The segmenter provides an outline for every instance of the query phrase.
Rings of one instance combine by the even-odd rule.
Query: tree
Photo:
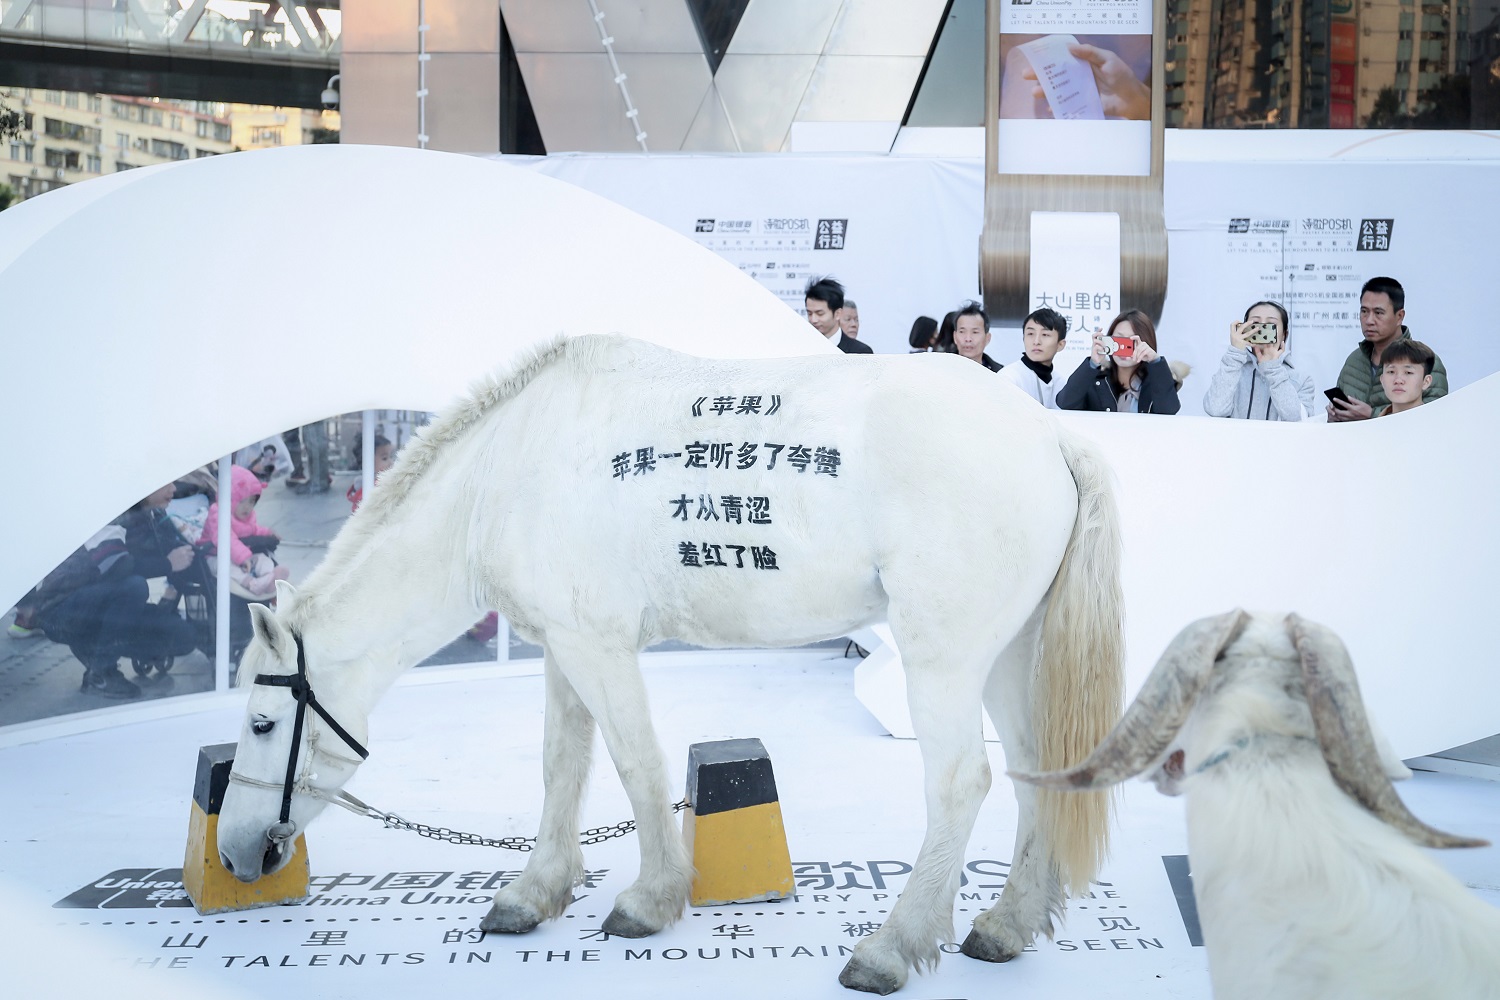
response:
[[[16,198],[14,190],[8,185],[4,184],[0,184],[0,211],[2,211],[15,202]]]
[[[1441,78],[1437,87],[1427,92],[1414,114],[1410,114],[1403,108],[1393,87],[1385,87],[1380,90],[1365,123],[1366,128],[1413,129],[1468,129],[1471,121],[1471,81],[1468,75],[1452,75]]]
[[[1380,90],[1365,124],[1365,128],[1380,129],[1397,129],[1410,127],[1410,119],[1399,103],[1395,89],[1388,85]]]
[[[336,144],[340,142],[340,132],[338,129],[316,128],[310,129],[310,139],[312,144]]]
[[[0,141],[12,139],[18,137],[24,129],[25,117],[21,112],[11,109],[4,97],[0,95]]]

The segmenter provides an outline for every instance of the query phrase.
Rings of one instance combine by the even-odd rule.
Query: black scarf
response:
[[[1022,363],[1036,375],[1045,384],[1050,384],[1053,372],[1053,365],[1049,364],[1043,364],[1032,361],[1027,355],[1023,354],[1021,358]]]

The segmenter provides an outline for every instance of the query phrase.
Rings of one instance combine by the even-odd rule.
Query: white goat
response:
[[[1485,841],[1456,837],[1428,827],[1406,810],[1389,779],[1411,774],[1370,729],[1347,649],[1328,628],[1289,615],[1285,619],[1234,612],[1192,623],[1172,641],[1115,730],[1087,760],[1070,770],[1012,776],[1047,788],[1098,790],[1145,771],[1165,794],[1186,793],[1189,849],[1214,994],[1218,1000],[1371,1000],[1424,997],[1433,1000],[1497,1000],[1500,996],[1500,911],[1480,901],[1417,847],[1487,846]]]

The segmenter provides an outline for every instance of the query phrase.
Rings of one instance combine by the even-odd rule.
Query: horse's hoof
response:
[[[611,936],[634,939],[646,937],[655,933],[658,928],[653,928],[616,908],[608,916],[604,921],[602,929]]]
[[[849,989],[873,993],[885,996],[899,989],[904,983],[904,977],[880,970],[865,962],[858,955],[851,957],[839,976],[840,984]]]
[[[528,933],[537,927],[541,918],[533,912],[514,905],[505,905],[495,902],[480,923],[481,929],[487,932],[518,934]]]
[[[977,929],[972,929],[959,949],[964,955],[978,960],[995,963],[1003,963],[1015,958],[1018,952],[1012,951],[990,937],[982,935]]]

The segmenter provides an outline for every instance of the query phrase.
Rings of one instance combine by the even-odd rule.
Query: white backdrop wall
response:
[[[1500,136],[1386,133],[1181,132],[1169,137],[1165,183],[1170,285],[1159,329],[1162,352],[1195,368],[1182,393],[1185,413],[1200,413],[1209,377],[1227,346],[1228,324],[1259,298],[1275,299],[1291,310],[1291,358],[1324,388],[1332,386],[1344,359],[1359,340],[1357,291],[1365,279],[1380,273],[1397,277],[1407,289],[1408,326],[1442,356],[1455,389],[1500,369],[1500,352],[1494,351],[1486,289],[1497,271],[1485,235],[1500,228]],[[911,321],[921,313],[937,318],[978,292],[978,239],[982,224],[983,166],[981,158],[877,155],[655,156],[568,154],[542,158],[506,158],[616,201],[719,253],[797,308],[808,274],[835,274],[861,306],[861,338],[881,353],[905,353]],[[989,353],[1006,364],[1020,355],[1018,331],[997,329]],[[1364,222],[1387,225],[1385,249],[1360,249],[1360,229]],[[840,247],[818,242],[819,223],[844,223]],[[1072,298],[1066,285],[1051,291],[1053,301]],[[1069,349],[1080,354],[1086,345],[1077,337]],[[717,310],[705,303],[708,323]]]
[[[441,409],[478,374],[554,333],[622,332],[708,356],[783,356],[833,350],[790,310],[720,257],[604,199],[536,174],[452,154],[372,147],[315,146],[242,154],[145,169],[54,192],[0,214],[0,302],[6,303],[5,418],[25,433],[26,453],[8,464],[0,502],[0,605],[12,603],[92,532],[142,496],[190,468],[284,428],[336,413],[372,408]],[[1119,477],[1124,534],[1130,686],[1138,685],[1170,634],[1196,616],[1239,605],[1296,610],[1339,629],[1353,648],[1367,695],[1403,756],[1429,752],[1495,733],[1500,675],[1493,667],[1490,592],[1482,583],[1500,557],[1492,507],[1500,482],[1489,433],[1500,415],[1500,376],[1409,415],[1347,428],[1065,413],[1066,422],[1099,441]],[[311,178],[324,185],[319,227],[297,227],[264,213],[203,211],[236,190],[296,190]],[[885,266],[883,281],[844,271],[872,313],[910,292],[897,275],[905,265],[929,267],[919,228],[896,247],[871,247],[864,261]],[[817,171],[890,210],[915,196],[865,181],[897,169],[878,159],[844,160],[842,172],[793,156],[782,174]],[[322,277],[283,281],[274,314],[246,306],[245,273]],[[913,160],[904,176],[959,176],[962,168]],[[933,433],[964,417],[932,400]],[[761,163],[732,159],[752,193]],[[1450,278],[1435,264],[1420,273],[1435,286]],[[667,161],[658,184],[685,183]],[[946,198],[931,197],[929,228]],[[1455,371],[1459,386],[1481,373]]]

